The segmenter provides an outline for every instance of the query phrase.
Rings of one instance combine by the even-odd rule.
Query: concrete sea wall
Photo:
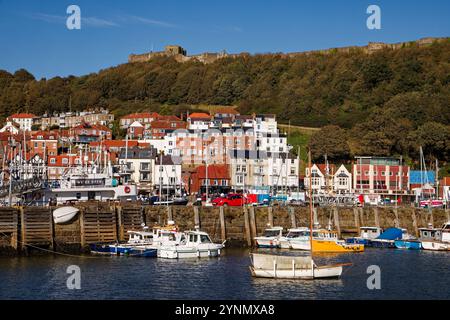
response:
[[[54,224],[52,216],[53,208],[25,207],[0,207],[0,255],[29,254],[43,252],[54,252],[74,254],[88,252],[90,243],[123,241],[127,239],[127,230],[142,230],[141,223],[151,226],[166,224],[168,220],[174,220],[181,230],[194,229],[196,225],[208,233],[214,241],[227,241],[227,246],[252,246],[254,237],[262,234],[267,225],[280,226],[286,229],[294,227],[309,227],[309,207],[228,207],[224,208],[200,207],[191,207],[141,206],[137,204],[125,204],[121,205],[94,202],[77,205],[80,210],[79,214],[66,224]],[[419,227],[425,227],[430,223],[437,227],[450,220],[450,210],[436,209],[431,211],[409,207],[390,208],[386,207],[342,208],[314,208],[314,216],[323,228],[330,224],[343,236],[356,234],[360,226],[401,227],[416,235]]]

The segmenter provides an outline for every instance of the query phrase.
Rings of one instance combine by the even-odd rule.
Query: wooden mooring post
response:
[[[200,222],[199,207],[197,206],[192,207],[194,208],[194,223],[196,227],[197,225],[200,229]]]
[[[221,230],[221,240],[224,241],[226,240],[226,229],[225,222],[224,207],[222,206],[220,207],[219,208],[219,214]]]
[[[396,206],[394,209],[395,220],[394,221],[394,225],[397,229],[398,227],[399,229],[400,223],[398,212],[398,208]]]
[[[172,206],[168,205],[170,206],[167,206],[167,217],[168,221],[173,221],[173,219]]]
[[[360,226],[359,217],[358,208],[353,208],[354,220],[355,227],[358,229],[358,233],[359,231]]]
[[[250,225],[252,237],[252,241],[257,235],[256,223],[255,214],[255,210],[253,206],[251,206],[250,209]],[[254,244],[256,244],[255,242]]]
[[[248,210],[246,206],[243,207],[244,219],[244,225],[246,237],[247,243],[247,244],[250,248],[252,246],[252,242],[250,228],[249,217]]]
[[[373,211],[374,211],[375,226],[379,228],[380,227],[380,223],[379,216],[378,207],[374,207]]]
[[[413,209],[411,214],[412,220],[415,236],[418,237],[419,235],[417,219],[415,209]]]
[[[341,236],[341,231],[339,217],[339,213],[337,207],[333,207],[333,216],[334,224],[336,228],[338,235],[339,239]]]
[[[273,207],[269,206],[268,209],[268,225],[271,227],[273,227]]]
[[[295,211],[293,207],[288,207],[288,210],[291,222],[291,226],[292,228],[296,228],[296,222]]]

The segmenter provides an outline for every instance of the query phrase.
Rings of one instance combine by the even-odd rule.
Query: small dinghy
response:
[[[256,277],[280,279],[315,279],[338,278],[342,275],[343,266],[350,264],[340,264],[321,266],[317,266],[314,262],[311,256],[290,256],[282,255],[260,254],[252,253],[250,255],[252,263],[250,269],[252,276]]]
[[[73,219],[79,211],[77,208],[69,206],[64,206],[66,207],[61,207],[54,210],[53,213],[53,217],[55,224],[61,224],[66,223]]]

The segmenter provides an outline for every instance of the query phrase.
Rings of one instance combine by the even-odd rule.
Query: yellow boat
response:
[[[346,244],[344,240],[339,240],[336,231],[329,231],[324,229],[322,230],[317,230],[313,231],[312,247],[312,251],[316,253],[322,252],[325,253],[364,252],[364,244]]]

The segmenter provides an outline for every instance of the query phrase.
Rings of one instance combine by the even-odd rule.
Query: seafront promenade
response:
[[[88,253],[90,243],[123,241],[128,239],[127,230],[142,230],[143,223],[150,228],[156,225],[164,225],[171,219],[179,226],[180,230],[191,230],[198,226],[209,234],[214,241],[226,241],[226,247],[252,247],[254,237],[262,234],[267,226],[282,226],[285,230],[309,225],[309,208],[288,206],[260,207],[247,206],[241,207],[156,206],[143,206],[138,203],[113,204],[98,202],[88,202],[75,205],[81,210],[72,220],[64,224],[54,224],[52,213],[55,207],[0,207],[0,255],[24,255],[45,252],[53,252],[72,254]],[[406,228],[412,235],[418,235],[418,229],[432,224],[437,228],[450,219],[450,210],[438,209],[429,210],[403,206],[397,207],[320,207],[314,209],[314,219],[323,227],[330,226],[343,236],[355,235],[361,226],[376,226],[384,228],[393,227]]]

